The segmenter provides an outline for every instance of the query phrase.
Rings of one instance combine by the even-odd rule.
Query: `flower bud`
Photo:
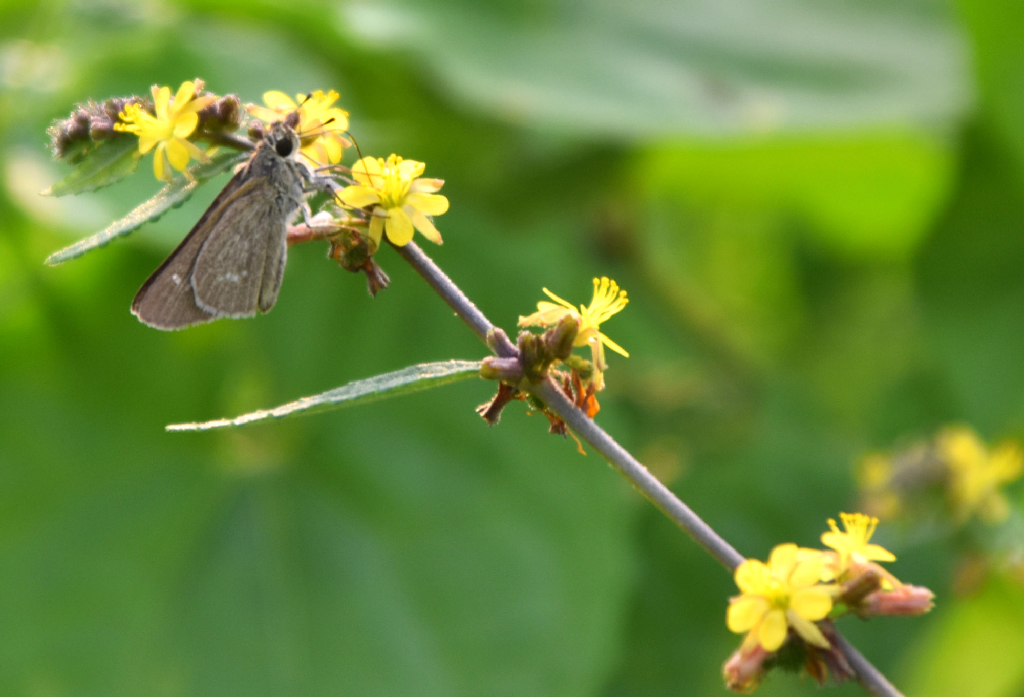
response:
[[[262,141],[266,134],[266,130],[263,124],[258,121],[251,121],[248,126],[247,133],[249,139],[255,142]]]
[[[241,122],[241,103],[238,95],[230,94],[219,98],[198,112],[199,123],[196,129],[202,133],[233,132],[238,128]],[[197,98],[205,95],[197,92]]]
[[[548,354],[555,359],[564,360],[568,358],[572,351],[574,343],[579,332],[581,324],[577,317],[570,315],[566,315],[557,324],[546,331],[542,337]]]
[[[723,677],[727,688],[741,694],[751,694],[761,682],[767,670],[765,665],[766,661],[774,656],[773,652],[766,651],[760,644],[755,642],[749,647],[742,646],[733,653],[723,666]]]
[[[528,331],[519,332],[518,343],[521,363],[524,377],[532,382],[538,382],[543,378],[549,363],[546,356],[545,347],[540,337]]]
[[[863,617],[885,615],[914,616],[924,614],[931,610],[934,606],[934,594],[926,587],[905,585],[889,590],[878,590],[867,595],[858,607],[858,613]]]
[[[483,359],[480,371],[480,374],[483,379],[494,380],[500,380],[512,384],[516,384],[523,378],[523,369],[517,357],[501,357],[489,356]]]

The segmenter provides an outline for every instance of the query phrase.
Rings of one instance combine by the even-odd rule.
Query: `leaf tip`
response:
[[[60,264],[67,260],[66,256],[62,249],[49,255],[44,261],[44,265],[52,267]]]

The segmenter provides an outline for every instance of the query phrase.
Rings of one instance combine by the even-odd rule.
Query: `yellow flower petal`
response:
[[[146,136],[139,136],[139,152],[144,155],[150,151],[158,143],[158,139]]]
[[[340,162],[342,156],[343,148],[338,138],[326,136],[320,139],[319,144],[324,148],[325,154],[325,159],[321,161],[325,164],[330,163],[335,164]]]
[[[167,181],[170,179],[170,170],[165,166],[164,157],[164,153],[166,146],[166,142],[162,140],[157,146],[154,155],[154,173],[157,179]]]
[[[425,170],[425,163],[412,160],[403,160],[397,164],[397,169],[400,175],[404,178],[410,180],[417,178]]]
[[[796,564],[798,549],[796,545],[791,543],[777,545],[772,550],[768,564],[772,571],[772,575],[777,579],[781,581],[787,581]]]
[[[896,560],[896,556],[880,545],[870,544],[866,544],[858,552],[865,560],[872,561],[880,561],[891,562]]]
[[[173,135],[178,138],[185,138],[193,133],[198,124],[198,113],[190,112],[178,116],[174,123]]]
[[[318,138],[310,145],[301,148],[301,152],[314,163],[318,165],[325,165],[329,163],[329,157],[326,149],[322,141]]]
[[[809,620],[819,620],[828,615],[832,608],[832,598],[822,587],[811,587],[798,590],[793,593],[790,602],[790,609],[802,617]]]
[[[181,84],[174,98],[172,109],[177,114],[195,94],[195,84],[191,81],[186,81]]]
[[[537,326],[548,326],[559,323],[566,315],[573,314],[578,317],[578,313],[573,310],[567,309],[561,306],[541,301],[538,304],[538,311],[528,316],[520,316],[518,322],[518,327]]]
[[[214,95],[206,95],[206,96],[189,101],[187,105],[183,106],[178,112],[179,116],[181,114],[198,112],[214,102],[217,101],[218,97]]]
[[[731,602],[727,611],[727,625],[731,632],[741,633],[752,629],[770,609],[770,604],[765,598],[758,596],[743,595]]]
[[[774,609],[765,614],[763,619],[758,629],[758,639],[762,646],[766,651],[773,652],[779,649],[785,641],[787,636],[788,628],[785,614],[782,610]]]
[[[411,241],[414,233],[413,225],[404,211],[398,208],[393,208],[388,210],[388,216],[385,228],[389,240],[397,246],[405,246]]]
[[[734,573],[734,579],[737,586],[744,594],[758,595],[763,593],[772,581],[770,570],[763,562],[753,559],[747,559],[738,566]]]
[[[557,303],[577,313],[576,307],[553,293],[545,287],[541,289],[546,295]],[[538,302],[538,307],[540,305]]]
[[[179,141],[183,147],[187,150],[190,158],[206,162],[210,160],[206,153],[202,150],[194,143],[186,139],[179,139]]]
[[[346,205],[355,208],[362,208],[368,205],[380,203],[381,198],[378,192],[374,189],[358,185],[353,185],[344,188],[338,195],[339,200]]]
[[[383,209],[378,208],[374,210],[374,214],[371,216],[368,233],[370,238],[374,243],[375,248],[380,246],[385,225],[386,216],[376,215],[377,211],[382,211]]]
[[[285,93],[278,91],[268,91],[263,94],[263,100],[267,107],[277,112],[290,111],[296,109],[298,105]]]
[[[439,190],[444,185],[444,180],[433,178],[417,178],[410,186],[409,193],[434,193]]]
[[[351,173],[353,177],[359,184],[376,189],[381,189],[383,185],[383,180],[380,176],[381,170],[381,162],[376,158],[367,156],[361,159],[354,164],[351,169]]]
[[[246,109],[248,113],[260,120],[267,123],[270,123],[281,119],[281,114],[270,109],[269,108],[257,105],[247,105]]]
[[[629,353],[615,342],[610,339],[604,334],[599,332],[598,335],[604,345],[616,352],[625,357],[629,357]]]
[[[421,211],[425,214],[434,216],[443,214],[449,209],[449,202],[447,198],[442,195],[418,193],[409,193],[406,197],[405,201],[407,205],[411,205]]]
[[[829,643],[816,625],[812,622],[797,615],[794,611],[791,610],[786,613],[786,617],[789,621],[790,626],[806,641],[811,644],[823,648],[829,648]]]
[[[168,87],[158,87],[154,84],[151,89],[154,103],[154,108],[156,115],[159,120],[168,120],[168,105],[170,97],[170,91]]]
[[[789,579],[789,583],[792,588],[801,588],[815,584],[820,580],[824,564],[824,560],[820,557],[798,563],[792,572]]]
[[[332,131],[345,131],[349,129],[348,113],[343,110],[336,108],[330,108],[324,112],[321,118],[324,126]]]
[[[165,153],[172,167],[179,171],[183,171],[187,165],[189,160],[189,155],[188,151],[180,139],[172,139],[166,142]]]
[[[408,204],[402,208],[410,218],[414,228],[420,232],[425,237],[436,244],[443,244],[442,238],[439,232],[430,220],[423,213],[412,206]]]
[[[1024,473],[1024,456],[1019,445],[1012,442],[1000,444],[991,454],[989,464],[994,479],[1001,483],[1014,481]]]

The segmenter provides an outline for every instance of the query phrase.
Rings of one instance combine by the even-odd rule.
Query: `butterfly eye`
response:
[[[282,157],[286,157],[290,155],[293,149],[293,144],[291,138],[282,138],[275,143],[275,149],[278,155]]]

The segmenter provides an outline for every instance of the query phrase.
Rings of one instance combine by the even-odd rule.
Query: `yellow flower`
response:
[[[571,304],[545,288],[541,290],[556,303],[542,301],[537,304],[538,311],[528,316],[519,316],[518,326],[552,326],[559,323],[565,316],[573,316],[581,325],[574,346],[590,346],[595,372],[594,376],[595,392],[604,388],[603,372],[607,367],[604,350],[605,346],[625,357],[629,357],[629,353],[600,331],[600,325],[619,312],[627,305],[626,291],[620,289],[614,280],[603,277],[593,279],[594,290],[592,300],[589,306],[580,305],[579,311]]]
[[[838,568],[834,569],[835,576],[840,577],[852,564],[863,565],[870,561],[895,561],[895,556],[883,547],[868,543],[878,524],[878,519],[859,513],[852,514],[840,513],[845,531],[840,532],[834,519],[827,520],[832,531],[821,534],[821,542],[838,553]]]
[[[939,452],[946,461],[950,476],[948,496],[956,518],[962,522],[975,513],[986,523],[997,523],[1006,519],[1010,509],[1005,496],[999,491],[1000,487],[1019,478],[1024,471],[1024,457],[1018,444],[1011,442],[1004,443],[990,452],[971,429],[963,427],[953,427],[946,430],[938,436]]]
[[[337,197],[344,204],[357,209],[372,205],[369,236],[378,247],[385,231],[391,243],[403,247],[412,240],[414,228],[435,244],[442,244],[442,238],[428,216],[440,215],[448,211],[449,203],[445,196],[436,194],[443,184],[443,180],[419,178],[425,168],[424,163],[412,160],[404,160],[393,153],[386,161],[380,158],[364,157],[352,166],[351,173],[357,184],[344,188]]]
[[[872,453],[864,457],[860,462],[857,473],[858,484],[862,494],[860,507],[864,510],[882,520],[894,519],[899,513],[903,505],[899,493],[892,487],[893,475],[893,466],[889,457],[880,453]]]
[[[154,162],[154,173],[158,180],[170,181],[172,172],[166,165],[165,160],[175,169],[184,172],[191,158],[206,162],[206,155],[193,143],[187,139],[195,130],[198,124],[198,112],[217,99],[212,95],[194,99],[196,85],[191,81],[185,81],[171,100],[169,87],[159,87],[155,85],[151,88],[154,105],[155,115],[148,113],[141,104],[134,102],[126,106],[119,117],[122,122],[114,125],[115,130],[136,134],[139,138],[139,152],[144,155],[155,147]]]
[[[727,614],[727,626],[735,633],[749,632],[743,646],[758,644],[771,653],[778,650],[786,640],[789,626],[793,628],[806,642],[826,649],[830,645],[814,622],[827,616],[832,608],[832,595],[827,587],[818,584],[825,561],[821,554],[809,555],[793,543],[775,546],[767,564],[754,560],[745,560],[735,571],[735,582],[743,594],[731,600]]]
[[[291,112],[299,111],[299,123],[295,130],[300,139],[302,152],[311,160],[322,165],[335,164],[341,161],[343,149],[351,145],[350,141],[343,135],[349,128],[348,112],[331,105],[339,98],[338,92],[317,90],[306,95],[296,95],[296,102],[281,91],[267,91],[263,96],[266,107],[251,104],[246,108],[251,114],[268,123],[281,120]]]

